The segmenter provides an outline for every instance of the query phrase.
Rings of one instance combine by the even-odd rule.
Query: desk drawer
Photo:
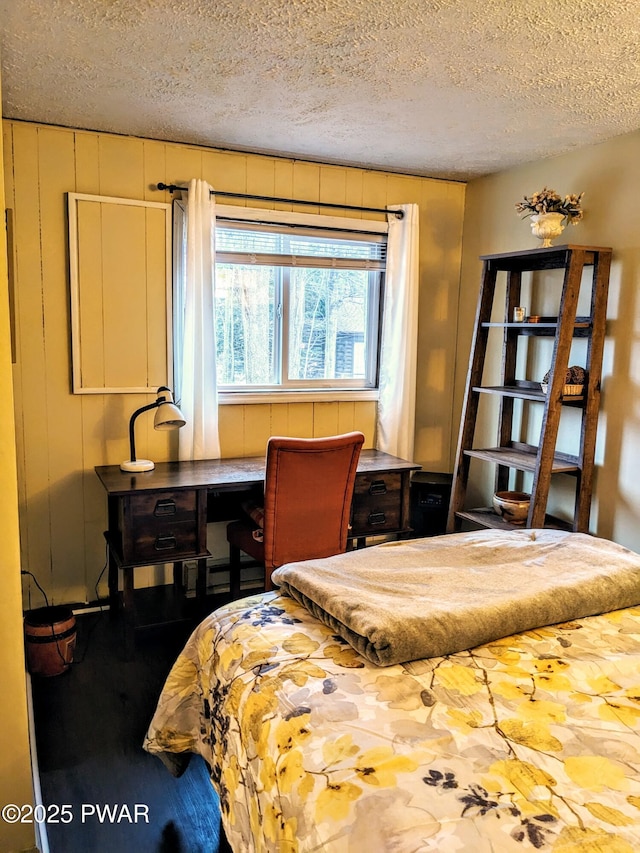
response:
[[[129,560],[142,562],[148,560],[150,564],[165,561],[169,562],[175,559],[191,556],[197,554],[197,526],[194,518],[194,521],[151,523],[137,527],[132,533],[130,541],[130,553]]]
[[[202,549],[199,542],[198,495],[197,490],[176,490],[174,491],[142,492],[123,497],[120,508],[121,516],[119,522],[123,560],[128,563],[155,563],[174,560],[197,555]]]
[[[170,522],[191,520],[195,518],[197,502],[197,494],[195,490],[181,490],[170,492],[141,493],[129,496],[127,499],[132,520],[137,524],[143,523],[147,520],[152,521],[163,521]]]
[[[400,473],[384,473],[382,474],[360,474],[356,477],[352,507],[352,536],[376,535],[391,531],[399,530],[401,526],[402,510],[402,498],[401,477]]]

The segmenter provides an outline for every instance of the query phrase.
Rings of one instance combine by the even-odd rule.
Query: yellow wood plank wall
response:
[[[204,178],[217,190],[376,207],[397,203],[417,203],[421,210],[420,262],[421,266],[416,447],[415,459],[429,471],[450,471],[452,432],[451,416],[464,196],[463,184],[267,156],[233,152],[4,120],[6,204],[14,210],[16,251],[16,326],[18,358],[14,370],[17,425],[22,558],[24,568],[33,571],[55,602],[90,601],[105,559],[102,532],[106,525],[106,498],[93,470],[95,465],[116,464],[128,456],[127,426],[130,413],[149,399],[135,394],[72,395],[66,192],[75,192],[168,203],[171,195],[155,190],[157,182],[182,183],[194,177]],[[375,402],[321,402],[223,406],[219,415],[223,456],[261,454],[271,433],[319,436],[358,428],[365,433],[367,446],[375,446]],[[140,420],[137,430],[139,453],[159,461],[171,457],[175,437],[152,430],[152,418]],[[28,589],[26,605],[40,604],[35,590]],[[121,358],[126,359],[127,341],[121,341]]]

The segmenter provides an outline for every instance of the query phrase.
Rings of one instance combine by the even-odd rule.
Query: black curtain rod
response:
[[[216,196],[233,198],[250,199],[262,201],[319,207],[385,214],[392,213],[399,219],[404,218],[404,211],[395,209],[382,209],[313,201],[282,198],[227,192],[223,192],[212,190],[210,193]],[[166,190],[172,193],[178,190],[183,191],[188,191],[188,187],[159,182],[156,186],[158,190]]]

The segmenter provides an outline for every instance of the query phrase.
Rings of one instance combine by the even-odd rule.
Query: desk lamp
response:
[[[121,470],[131,472],[141,472],[151,470],[155,467],[153,460],[136,459],[134,425],[137,418],[141,413],[153,409],[157,409],[154,419],[154,428],[160,430],[171,430],[183,427],[186,421],[181,411],[174,402],[171,390],[165,386],[160,386],[157,392],[157,399],[152,403],[137,409],[131,416],[129,426],[130,450],[130,459],[119,464]]]

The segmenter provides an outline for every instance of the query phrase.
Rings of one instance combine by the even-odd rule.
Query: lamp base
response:
[[[154,469],[155,465],[152,460],[138,459],[136,460],[131,460],[125,461],[120,464],[120,469],[129,472],[142,472]]]

